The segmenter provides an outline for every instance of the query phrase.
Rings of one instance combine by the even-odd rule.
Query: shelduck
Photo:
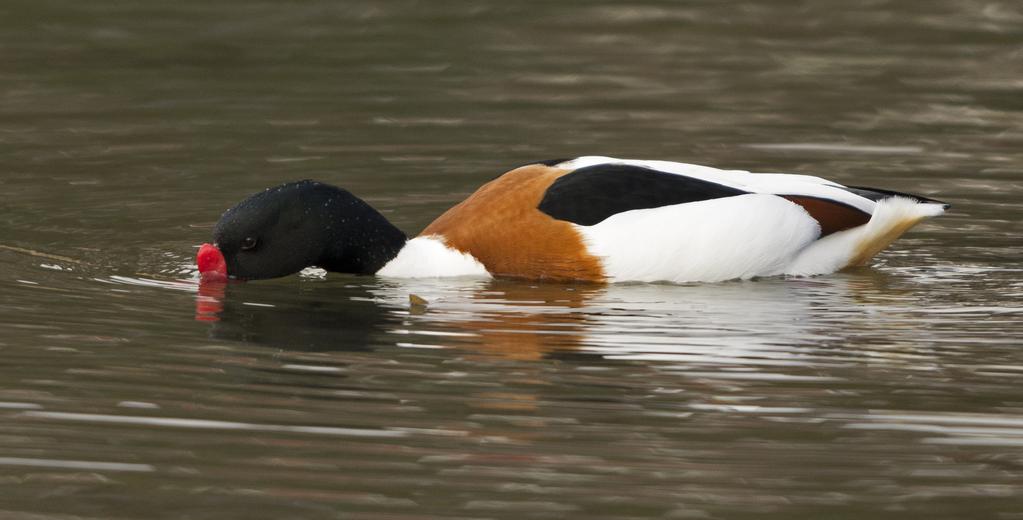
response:
[[[880,189],[846,186],[814,176],[725,170],[682,163],[589,156],[572,159],[545,161],[518,167],[493,180],[436,219],[412,240],[372,207],[342,188],[308,180],[283,184],[251,196],[225,212],[214,228],[213,242],[201,245],[196,260],[203,279],[261,279],[285,276],[314,265],[330,271],[393,277],[503,277],[542,281],[623,282],[677,282],[716,281],[780,275],[820,275],[863,264],[920,221],[943,213],[950,205],[930,198]]]

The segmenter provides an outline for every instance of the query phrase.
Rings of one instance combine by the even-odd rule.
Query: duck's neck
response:
[[[348,211],[345,215],[334,218],[327,231],[330,236],[323,256],[316,265],[329,271],[362,274],[374,274],[397,255],[407,242],[407,236],[378,212],[367,204],[363,203],[355,212]]]

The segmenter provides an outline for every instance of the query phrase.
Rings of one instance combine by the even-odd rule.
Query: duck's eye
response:
[[[258,242],[255,237],[246,237],[241,244],[241,250],[247,250],[245,251],[251,250],[255,248]]]

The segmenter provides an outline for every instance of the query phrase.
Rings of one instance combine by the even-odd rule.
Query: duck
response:
[[[250,196],[224,212],[213,229],[212,242],[201,244],[196,259],[201,280],[254,280],[287,276],[316,266],[327,271],[395,278],[472,277],[608,284],[626,282],[710,282],[780,276],[815,276],[863,265],[912,227],[951,208],[947,203],[921,196],[876,188],[848,186],[810,175],[729,170],[678,162],[587,156],[536,162],[515,168],[488,182],[440,216],[411,239],[369,204],[342,188],[312,180],[285,183]]]

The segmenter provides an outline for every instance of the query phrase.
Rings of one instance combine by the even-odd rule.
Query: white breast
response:
[[[375,274],[386,277],[411,278],[448,277],[491,277],[482,264],[472,256],[448,247],[441,238],[430,236],[420,236],[408,241],[396,257],[386,264]]]

